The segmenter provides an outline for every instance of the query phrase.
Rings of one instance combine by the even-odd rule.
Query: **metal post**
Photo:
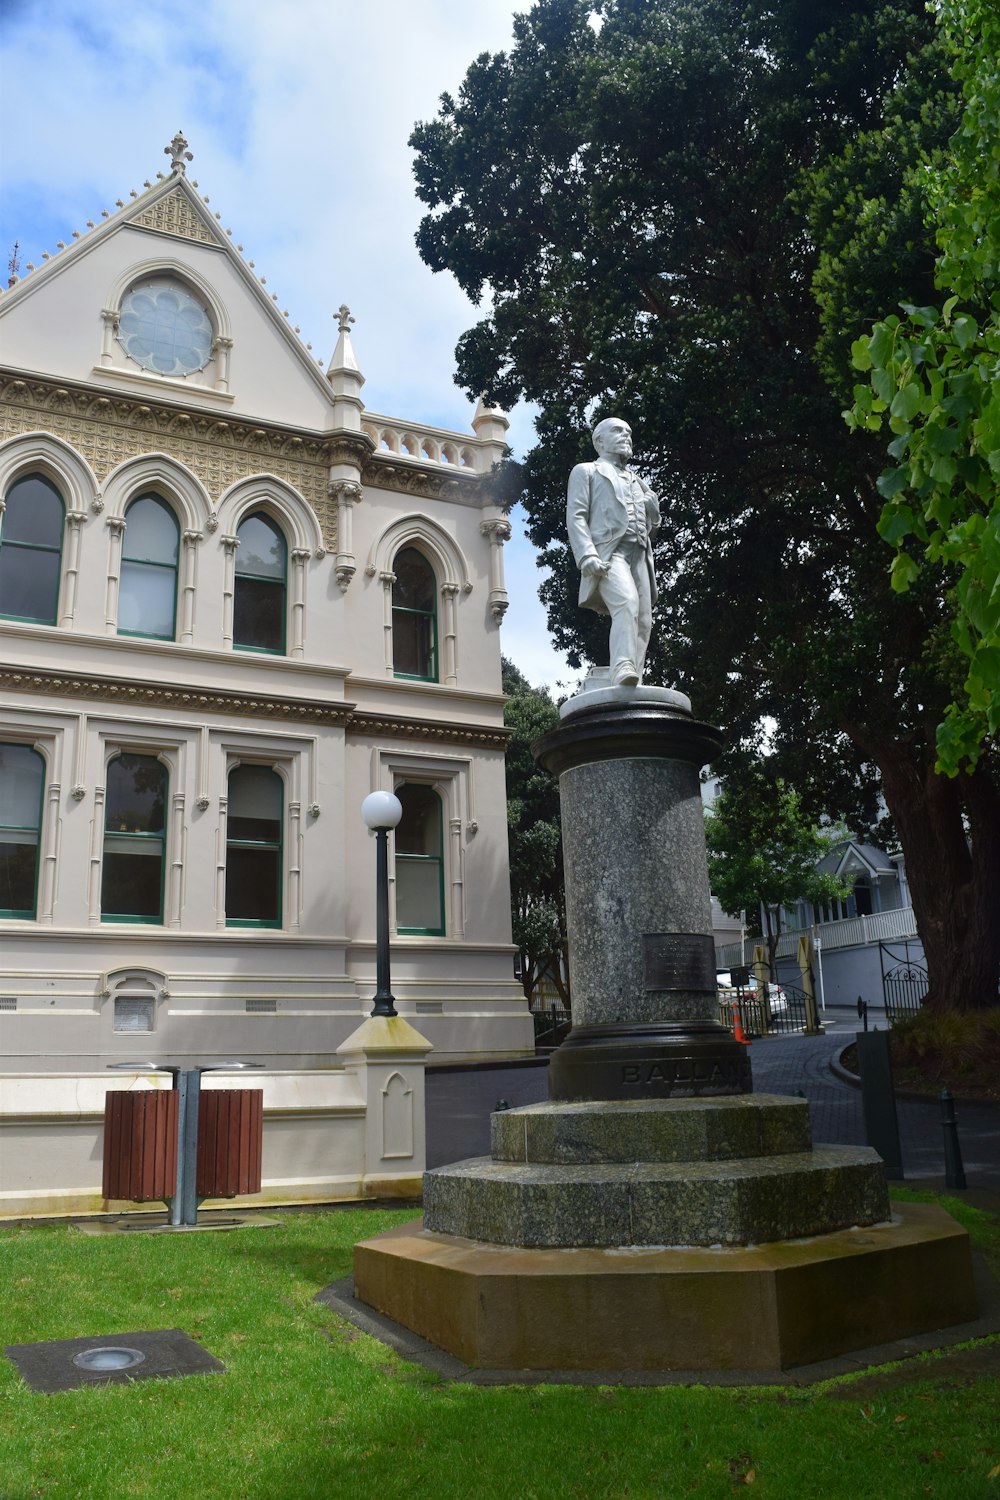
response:
[[[942,1122],[944,1141],[945,1171],[946,1187],[965,1189],[967,1186],[957,1128],[957,1122],[954,1099],[949,1090],[944,1087],[939,1096],[942,1112]]]
[[[373,1016],[395,1017],[397,1013],[390,986],[389,922],[388,915],[388,829],[384,827],[375,828],[377,848],[376,974],[377,986],[372,1012]]]
[[[867,1143],[876,1150],[883,1159],[887,1180],[902,1181],[904,1176],[892,1072],[888,1031],[856,1033],[857,1052],[861,1081],[862,1101]]]
[[[201,1069],[185,1069],[175,1071],[176,1087],[179,1093],[178,1125],[177,1184],[170,1211],[170,1222],[173,1227],[190,1226],[197,1223],[197,1156]]]
[[[863,1022],[863,1029],[866,1034],[868,1030],[868,1005],[859,994],[857,1002],[857,1012],[859,1017]]]

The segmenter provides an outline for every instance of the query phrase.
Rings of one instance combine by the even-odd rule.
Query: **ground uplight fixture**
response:
[[[142,1351],[125,1347],[103,1346],[81,1351],[73,1356],[72,1363],[79,1368],[90,1371],[116,1371],[131,1368],[144,1362],[146,1357]]]
[[[390,984],[389,930],[388,913],[388,833],[398,825],[402,817],[403,810],[399,799],[390,792],[377,791],[368,795],[362,803],[361,812],[364,822],[376,837],[376,985],[372,1016],[397,1016]]]

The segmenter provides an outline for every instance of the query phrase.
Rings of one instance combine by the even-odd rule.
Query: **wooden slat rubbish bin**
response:
[[[176,1192],[177,1170],[178,1095],[174,1090],[107,1091],[105,1105],[102,1192],[104,1198],[137,1202],[169,1200]]]
[[[238,1195],[258,1193],[261,1189],[262,1157],[263,1089],[206,1089],[201,1092],[198,1136],[197,1193],[199,1198],[230,1198]]]

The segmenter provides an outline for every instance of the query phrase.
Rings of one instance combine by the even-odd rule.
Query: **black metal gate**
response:
[[[898,1021],[919,1011],[930,987],[925,965],[909,953],[909,942],[892,945],[879,941],[879,948],[884,1004],[889,1025],[893,1026]]]

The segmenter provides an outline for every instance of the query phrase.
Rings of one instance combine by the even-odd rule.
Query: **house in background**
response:
[[[802,984],[796,960],[799,937],[805,932],[813,938],[817,986],[827,1004],[854,1005],[859,997],[871,1004],[882,1004],[887,984],[898,968],[919,970],[924,961],[908,890],[902,855],[889,855],[874,846],[851,839],[837,841],[816,867],[823,873],[831,873],[852,884],[847,897],[818,907],[805,900],[781,911],[782,934],[777,949],[778,980],[789,986]],[[738,933],[731,942],[716,943],[719,968],[740,963],[741,948]],[[751,958],[754,946],[761,942],[758,919],[754,935],[747,935],[742,951],[746,962]]]
[[[393,985],[399,1008],[443,1056],[532,1050],[532,1022],[512,970],[499,627],[506,604],[502,550],[510,528],[490,489],[491,469],[504,453],[506,419],[480,403],[467,433],[442,431],[366,410],[346,306],[329,367],[317,361],[186,173],[186,141],[171,142],[172,171],[13,283],[0,297],[0,656],[0,1072],[75,1072],[145,1055],[188,1063],[236,1056],[279,1068],[324,1067],[370,1008],[375,982],[375,843],[360,819],[361,800],[374,789],[394,789],[405,807],[390,861]]]

